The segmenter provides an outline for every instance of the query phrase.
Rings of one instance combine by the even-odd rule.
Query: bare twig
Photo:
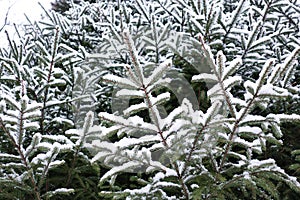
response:
[[[5,16],[4,22],[0,29],[0,33],[5,27],[5,26],[9,25],[8,20],[9,12],[11,8],[14,4],[11,4],[8,8],[6,13]]]

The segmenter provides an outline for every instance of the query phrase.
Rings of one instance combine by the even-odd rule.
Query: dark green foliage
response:
[[[90,200],[95,199],[99,199],[98,194],[99,190],[98,185],[99,176],[101,172],[99,166],[95,164],[92,164],[84,158],[80,157],[76,157],[71,153],[62,154],[62,158],[65,162],[65,164],[58,167],[54,169],[49,171],[47,182],[46,181],[47,187],[44,189],[52,190],[56,188],[74,188],[75,190],[72,195],[66,196],[55,196],[49,199],[79,199],[77,200],[84,199]]]
[[[51,3],[52,9],[53,10],[59,13],[63,13],[69,10],[71,2],[72,1],[66,0],[54,0],[56,1]],[[73,1],[73,3],[79,3],[80,1],[81,0],[77,0]]]

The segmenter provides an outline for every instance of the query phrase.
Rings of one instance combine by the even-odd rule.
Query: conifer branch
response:
[[[33,188],[34,194],[37,200],[41,200],[40,192],[36,183],[36,181],[34,177],[33,171],[30,165],[28,164],[26,156],[23,154],[22,147],[21,148],[22,143],[20,144],[17,143],[5,126],[1,117],[0,118],[0,126],[1,128],[7,136],[14,147],[17,151],[21,159],[21,160],[25,167],[29,175],[30,181]],[[23,116],[22,111],[20,111],[20,118],[24,117]],[[23,131],[23,127],[22,127],[19,132],[20,136],[22,134],[21,131],[22,129]],[[21,122],[20,125],[21,127]]]
[[[230,34],[233,27],[236,22],[237,21],[240,14],[242,12],[243,6],[246,0],[241,0],[239,3],[238,7],[236,8],[235,12],[232,17],[231,21],[228,25],[227,30],[224,31],[226,32],[223,38],[223,43],[225,44],[229,34]]]
[[[69,186],[72,180],[73,173],[75,169],[75,167],[77,163],[78,157],[79,159],[79,154],[82,149],[83,146],[85,142],[85,139],[87,135],[89,132],[89,130],[93,124],[93,120],[94,116],[92,112],[90,111],[87,115],[85,119],[85,122],[83,128],[83,132],[79,139],[78,138],[77,144],[75,147],[75,153],[73,154],[73,158],[71,162],[71,168],[68,170],[68,174],[66,183],[66,187],[70,187]]]
[[[168,143],[167,143],[165,138],[163,136],[163,132],[160,128],[159,119],[160,118],[153,109],[154,109],[150,99],[149,94],[147,91],[147,89],[144,85],[142,88],[145,94],[146,105],[147,105],[150,112],[150,115],[153,116],[154,123],[157,128],[158,132],[158,133],[160,136],[164,146],[165,146],[167,150],[169,147]],[[183,177],[183,173],[180,173],[179,167],[175,160],[175,162],[171,164],[173,165],[177,175],[178,181],[179,181],[181,186],[182,186],[183,193],[186,199],[187,200],[189,200],[189,193],[187,187],[184,182]]]
[[[139,76],[140,83],[142,86],[141,88],[144,93],[145,98],[145,102],[148,107],[150,114],[151,117],[156,127],[157,127],[158,133],[164,146],[168,149],[169,147],[168,142],[167,144],[166,140],[163,135],[163,132],[160,127],[160,123],[159,120],[161,120],[160,117],[157,112],[154,111],[155,108],[156,110],[156,106],[152,105],[149,94],[149,91],[147,91],[147,86],[144,85],[144,77],[141,70],[140,65],[137,60],[136,49],[135,51],[133,45],[132,47],[132,42],[130,42],[131,37],[130,39],[129,33],[126,32],[124,35],[124,38],[130,53],[130,56],[133,62],[134,67],[135,65],[136,72]],[[182,187],[183,193],[186,199],[188,200],[189,198],[189,193],[187,187],[184,182],[182,175],[182,173],[180,173],[179,167],[176,162],[175,162],[171,164],[174,166],[177,176],[179,182]]]
[[[45,130],[44,123],[46,116],[46,104],[48,100],[49,89],[50,85],[49,84],[51,80],[52,74],[53,69],[55,64],[55,57],[56,57],[59,40],[59,29],[60,28],[56,27],[56,30],[54,38],[52,51],[50,64],[49,66],[49,70],[47,78],[46,83],[44,94],[43,103],[43,107],[41,110],[41,115],[40,126],[41,134],[43,135],[45,134]]]
[[[226,67],[221,65],[223,65],[221,60],[223,55],[223,53],[221,52],[217,55],[217,59],[216,65],[212,59],[212,57],[210,54],[209,49],[207,49],[202,37],[199,37],[199,39],[202,45],[202,49],[203,49],[207,59],[208,59],[209,66],[213,69],[213,72],[216,76],[218,80],[218,84],[219,84],[224,97],[225,97],[225,100],[226,104],[229,108],[230,113],[233,118],[236,118],[235,110],[232,104],[224,85],[223,81],[222,70]],[[219,73],[217,69],[217,68],[219,68]]]
[[[266,77],[268,74],[268,69],[273,65],[273,61],[270,61],[267,65],[264,73],[260,76],[259,81],[260,82],[255,92],[245,108],[244,108],[242,113],[240,115],[236,120],[234,124],[233,128],[230,134],[229,139],[226,145],[224,153],[219,166],[218,173],[220,173],[224,165],[228,155],[230,149],[232,144],[233,139],[240,124],[240,123],[249,111],[251,107],[256,100],[258,96],[260,89],[260,88],[263,84],[263,82],[262,82]]]

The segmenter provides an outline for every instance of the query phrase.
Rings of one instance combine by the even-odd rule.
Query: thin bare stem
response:
[[[3,24],[0,29],[0,33],[5,27],[6,26],[10,23],[8,23],[8,18],[10,10],[13,5],[13,4],[9,6],[5,15],[4,23]]]

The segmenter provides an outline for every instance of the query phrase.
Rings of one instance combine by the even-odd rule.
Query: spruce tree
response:
[[[96,181],[99,173],[99,167],[91,165],[86,157],[86,153],[82,148],[82,143],[76,143],[77,139],[72,139],[64,133],[71,127],[75,127],[76,117],[79,113],[74,102],[90,96],[76,93],[75,86],[80,80],[81,69],[77,65],[84,60],[85,48],[74,49],[65,43],[63,36],[64,30],[56,24],[58,13],[46,12],[48,18],[46,27],[44,22],[40,23],[28,20],[25,33],[16,29],[20,39],[11,40],[8,34],[9,48],[1,47],[0,57],[1,73],[0,83],[1,93],[1,118],[1,143],[0,147],[1,161],[1,173],[0,199],[41,199],[56,198],[60,195],[67,194],[77,195],[80,200],[80,193],[90,187],[96,188]],[[97,190],[93,191],[88,195],[95,196]],[[88,182],[94,178],[95,183]],[[78,174],[83,174],[81,178]]]
[[[296,61],[299,54],[299,43],[287,39],[293,37],[297,38],[298,28],[293,22],[298,20],[299,12],[296,8],[297,2],[277,1],[268,2],[248,1],[224,2],[212,1],[208,2],[188,1],[138,1],[130,3],[118,2],[104,18],[111,25],[106,40],[111,46],[107,47],[111,55],[111,64],[102,63],[108,59],[105,50],[99,52],[99,65],[123,65],[126,73],[121,78],[109,75],[102,77],[106,82],[115,83],[123,89],[116,91],[116,98],[142,99],[129,104],[129,109],[121,110],[114,114],[101,113],[100,118],[111,122],[99,128],[101,138],[88,146],[93,149],[98,148],[99,152],[92,161],[100,159],[104,166],[113,168],[100,180],[105,186],[105,180],[111,176],[110,184],[118,191],[112,195],[131,195],[133,199],[137,195],[161,196],[159,198],[172,198],[167,195],[187,198],[191,195],[195,198],[239,198],[240,194],[245,198],[281,198],[281,189],[274,189],[280,186],[286,175],[277,172],[278,166],[267,154],[261,156],[266,150],[282,144],[281,138],[280,120],[268,105],[273,105],[285,98],[297,99],[297,88],[291,86],[298,63]],[[172,182],[164,183],[165,187],[156,185],[155,172],[147,174],[145,181],[139,174],[135,179],[144,184],[141,188],[119,188],[117,183],[119,174],[135,167],[150,166],[153,151],[161,148],[168,152],[169,148],[161,137],[161,141],[154,136],[147,140],[137,133],[153,135],[166,131],[168,138],[187,127],[177,129],[175,133],[166,129],[172,125],[179,126],[178,118],[170,125],[160,126],[169,114],[174,117],[173,111],[163,115],[158,108],[169,96],[156,90],[156,85],[143,95],[140,87],[151,78],[149,70],[154,68],[153,75],[158,71],[160,76],[153,78],[164,85],[168,83],[161,77],[166,68],[163,61],[169,59],[186,65],[172,66],[173,70],[191,65],[200,76],[194,76],[193,81],[216,82],[207,93],[211,105],[205,112],[218,110],[217,101],[221,99],[222,123],[215,122],[221,130],[211,127],[207,131],[212,144],[214,150],[206,150],[207,155],[193,157],[194,149],[201,151],[201,147],[205,142],[194,136],[196,142],[186,146],[173,148],[180,152],[184,152],[191,148],[191,153],[177,156],[169,166],[174,172],[171,177],[162,177]],[[189,155],[194,158],[198,171],[194,167],[191,171],[199,175],[199,185],[184,185],[181,174],[176,172],[176,165],[194,165],[185,162]],[[187,125],[189,129],[184,136],[190,137],[197,133],[197,129]],[[282,121],[297,120],[298,115],[282,115]],[[183,35],[173,39],[172,31],[186,33],[190,39],[186,40]],[[128,43],[123,33],[127,29],[134,42]],[[203,72],[203,62],[214,74]],[[181,196],[172,189],[176,184],[182,191]],[[205,131],[206,123],[198,124],[198,129]],[[290,11],[289,19],[280,15]],[[201,175],[201,166],[209,175]],[[181,143],[190,141],[182,136]],[[157,166],[157,171],[167,172]],[[173,104],[174,113],[179,112]],[[170,155],[179,155],[175,150]],[[169,31],[164,39],[165,30]],[[282,38],[289,41],[284,44]],[[120,139],[112,138],[116,134]],[[205,180],[205,184],[201,185],[201,180]],[[142,115],[140,110],[146,110]],[[178,157],[183,160],[175,161]],[[285,182],[296,189],[292,184]],[[103,193],[104,198],[108,193]]]
[[[56,199],[62,194],[69,194],[63,198],[79,199],[296,199],[300,196],[299,183],[294,176],[299,176],[299,146],[289,146],[298,130],[287,127],[300,119],[298,110],[299,94],[299,2],[283,0],[261,1],[244,0],[240,1],[199,0],[157,0],[117,1],[53,1],[53,11],[45,11],[45,18],[39,22],[29,21],[24,36],[19,31],[20,41],[9,40],[9,48],[1,48],[0,57],[0,136],[1,140],[0,149],[0,198],[11,199]],[[280,156],[295,156],[285,163]]]

